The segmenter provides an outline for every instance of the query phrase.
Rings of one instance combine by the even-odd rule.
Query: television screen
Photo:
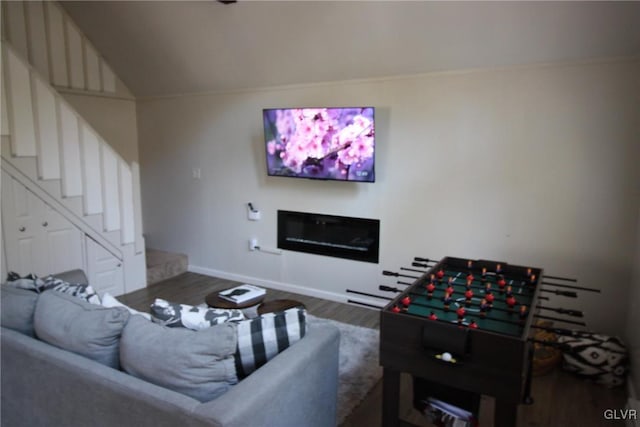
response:
[[[263,111],[267,166],[268,176],[284,176],[328,180],[337,180],[363,182],[375,182],[374,168],[375,154],[374,107],[359,107],[357,108],[317,108],[267,109]]]

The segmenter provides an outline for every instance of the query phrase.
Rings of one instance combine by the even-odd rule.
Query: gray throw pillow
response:
[[[49,291],[41,294],[36,305],[34,320],[34,326],[36,335],[39,339],[55,346],[81,355],[113,368],[119,369],[119,349],[121,333],[131,314],[125,308],[107,308],[89,303],[74,296],[58,292]]]
[[[15,330],[29,336],[34,336],[34,313],[39,294],[31,290],[17,288],[4,283],[1,287],[1,293],[0,297],[1,307],[0,315],[2,328],[4,327]]]
[[[134,376],[149,382],[189,396],[202,402],[209,401],[221,395],[237,382],[233,355],[236,349],[236,334],[235,325],[231,323],[216,325],[200,331],[195,331],[183,328],[170,328],[149,322],[139,316],[132,316],[122,334],[120,353],[121,365],[125,371]]]

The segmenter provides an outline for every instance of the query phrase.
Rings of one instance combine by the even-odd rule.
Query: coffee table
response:
[[[258,315],[262,315],[268,313],[283,311],[292,308],[297,307],[301,307],[305,308],[305,305],[301,302],[295,300],[287,299],[277,299],[269,301],[260,304],[257,310]]]
[[[259,297],[240,304],[237,304],[219,297],[219,291],[209,293],[205,298],[205,302],[209,307],[227,309],[241,309],[247,317],[252,318],[263,314],[282,311],[295,307],[305,307],[304,303],[290,299],[277,299],[264,302],[265,294]]]
[[[209,294],[205,297],[205,302],[209,307],[227,309],[242,309],[251,307],[261,303],[264,299],[265,295],[244,302],[239,304],[235,303],[219,297],[219,291],[216,291]]]

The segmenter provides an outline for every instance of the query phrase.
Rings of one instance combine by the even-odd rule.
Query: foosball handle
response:
[[[567,309],[561,308],[559,308],[555,310],[560,314],[564,314],[575,317],[584,317],[584,313],[578,310]]]
[[[383,270],[382,273],[385,276],[389,276],[398,277],[399,275],[399,273],[386,270]]]
[[[401,290],[397,288],[384,285],[380,285],[379,288],[379,290],[383,291],[392,292],[401,292]]]

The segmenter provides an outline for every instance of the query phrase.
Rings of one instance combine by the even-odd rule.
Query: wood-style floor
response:
[[[609,389],[579,379],[557,368],[552,374],[534,378],[533,387],[534,404],[529,406],[520,405],[518,416],[518,427],[625,426],[623,420],[605,420],[604,415],[605,409],[621,410],[625,407],[626,395],[624,388]],[[122,302],[138,310],[147,312],[150,304],[157,298],[192,305],[202,304],[206,295],[237,285],[236,282],[193,273],[186,273],[118,298]],[[309,313],[319,317],[328,318],[347,323],[372,328],[379,328],[379,312],[375,310],[282,291],[269,289],[267,299],[294,299],[304,303]],[[379,382],[341,427],[380,427],[381,423],[382,384]],[[411,392],[410,377],[403,377],[401,395],[401,418],[420,426],[432,426],[420,414],[411,408]],[[480,427],[490,427],[493,423],[493,403],[491,398],[483,396],[480,413]]]

